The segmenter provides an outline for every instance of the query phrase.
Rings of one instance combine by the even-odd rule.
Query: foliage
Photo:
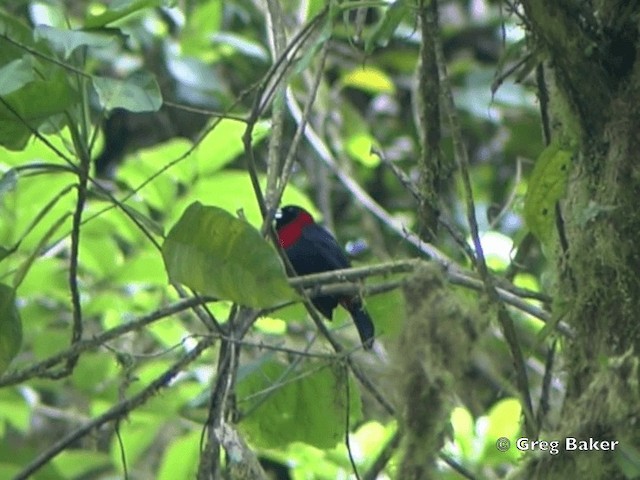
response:
[[[496,439],[524,436],[541,404],[555,414],[561,405],[563,389],[550,379],[555,340],[565,326],[559,317],[541,334],[552,292],[540,292],[553,269],[541,254],[555,251],[555,205],[565,196],[573,151],[540,140],[532,70],[534,61],[516,17],[504,16],[496,2],[442,1],[438,31],[442,54],[441,118],[421,118],[416,97],[425,47],[418,18],[423,2],[262,2],[202,0],[176,4],[154,0],[67,2],[32,0],[0,6],[0,283],[0,439],[0,478],[208,478],[202,469],[230,470],[235,458],[257,457],[265,469],[278,463],[293,478],[341,479],[354,471],[395,477],[410,446],[403,442],[405,407],[422,420],[434,405],[406,404],[413,377],[388,365],[387,349],[403,365],[420,365],[419,380],[439,401],[428,455],[440,478],[496,477],[515,468],[523,454],[496,450]],[[301,204],[362,252],[353,260],[365,273],[321,279],[305,290],[287,279],[267,222],[280,204]],[[320,287],[361,294],[380,334],[374,354],[363,354],[347,313],[339,310],[329,327],[330,343],[319,337],[299,299]],[[425,202],[417,186],[427,149],[420,134],[429,122],[444,125],[435,150],[457,172],[437,186],[439,223],[435,233],[420,221]],[[446,268],[435,288],[405,301],[398,286],[418,280],[406,274],[428,258]],[[486,318],[496,316],[495,299],[505,302],[515,336],[486,327]],[[234,451],[216,437],[224,426],[236,425],[249,451]],[[457,335],[456,320],[475,324],[469,339]],[[405,330],[412,304],[431,301]],[[512,370],[514,343],[519,348],[525,371]],[[482,247],[490,280],[482,277],[477,245]],[[468,162],[461,162],[458,132],[463,130]],[[457,109],[446,111],[449,86]],[[595,204],[593,218],[609,207]],[[479,236],[468,221],[470,215],[479,225]],[[534,396],[535,413],[524,399]],[[484,7],[475,14],[469,2]]]

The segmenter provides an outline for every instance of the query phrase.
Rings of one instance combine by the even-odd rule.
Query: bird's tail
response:
[[[352,301],[348,306],[348,310],[351,315],[359,334],[363,347],[368,350],[372,348],[374,342],[375,328],[371,318],[360,301]]]

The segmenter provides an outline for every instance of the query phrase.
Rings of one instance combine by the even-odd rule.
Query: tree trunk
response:
[[[522,0],[529,37],[536,52],[541,52],[546,63],[554,122],[553,134],[574,151],[565,199],[560,202],[558,225],[566,244],[557,252],[558,282],[554,311],[572,326],[577,335],[564,346],[567,391],[560,423],[541,436],[545,439],[558,439],[564,447],[566,438],[620,441],[613,451],[575,451],[529,458],[520,473],[521,478],[570,478],[611,479],[626,478],[622,459],[634,450],[640,450],[640,374],[638,355],[640,347],[640,211],[638,204],[640,189],[640,64],[637,60],[639,1]]]

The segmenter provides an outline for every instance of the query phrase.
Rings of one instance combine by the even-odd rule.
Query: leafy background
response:
[[[420,41],[414,2],[348,4],[286,1],[273,12],[260,2],[126,0],[115,2],[62,2],[18,1],[0,8],[0,143],[2,147],[0,193],[0,374],[0,478],[11,478],[33,469],[35,478],[193,478],[201,465],[205,424],[210,425],[216,386],[231,364],[235,385],[222,416],[237,428],[250,447],[237,459],[225,448],[227,471],[253,453],[276,478],[344,478],[355,469],[394,478],[403,452],[396,442],[401,420],[384,405],[402,405],[386,351],[392,352],[406,312],[397,271],[367,285],[391,285],[366,300],[380,336],[375,354],[358,352],[357,336],[343,311],[328,327],[351,354],[349,362],[319,337],[300,302],[280,308],[297,297],[285,281],[284,270],[263,226],[256,185],[273,200],[273,178],[293,145],[296,149],[290,179],[281,176],[282,204],[299,203],[325,221],[361,266],[426,256],[403,236],[403,229],[427,236],[407,181],[416,183],[420,173],[415,93]],[[442,46],[470,162],[469,170],[485,253],[491,270],[516,286],[538,292],[549,278],[540,246],[528,236],[525,217],[544,245],[553,243],[545,212],[562,193],[564,151],[544,150],[548,170],[532,174],[533,160],[544,151],[532,78],[524,64],[528,54],[518,20],[493,1],[451,1],[440,5]],[[459,352],[470,363],[449,418],[438,478],[463,478],[451,466],[480,478],[500,477],[517,463],[518,451],[498,452],[494,447],[497,437],[518,438],[522,416],[507,346],[497,328],[487,328],[473,353]],[[448,233],[442,230],[434,244],[471,279],[466,249],[469,239],[461,177],[452,174],[439,193]],[[524,350],[532,395],[539,398],[544,385],[546,337],[535,338],[545,324],[516,308],[512,312]],[[275,61],[267,17],[282,22],[291,49],[286,61]],[[473,290],[450,286],[480,323],[487,311]],[[307,133],[297,147],[294,137],[300,119],[289,113],[310,103]],[[446,163],[453,164],[453,133],[446,127],[441,147]],[[206,311],[196,309],[199,298],[185,286],[211,297]],[[264,309],[253,326],[247,308]],[[516,267],[513,247],[526,245]],[[554,384],[550,404],[557,405],[560,389]],[[381,222],[372,205],[387,213]],[[392,167],[405,173],[404,184]]]

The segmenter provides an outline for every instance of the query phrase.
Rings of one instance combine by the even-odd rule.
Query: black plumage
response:
[[[276,216],[276,228],[280,243],[288,257],[291,264],[298,275],[305,275],[341,269],[350,268],[350,263],[341,247],[331,233],[316,223],[308,212],[297,206],[284,206]],[[359,296],[347,296],[330,295],[312,298],[312,303],[327,319],[332,320],[333,311],[339,303],[348,310],[357,328],[364,347],[368,349],[372,347],[375,333],[373,322],[365,309]]]

